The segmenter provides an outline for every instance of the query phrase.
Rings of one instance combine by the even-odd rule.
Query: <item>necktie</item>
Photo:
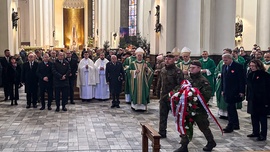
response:
[[[30,62],[30,68],[32,69],[33,64],[34,63]]]

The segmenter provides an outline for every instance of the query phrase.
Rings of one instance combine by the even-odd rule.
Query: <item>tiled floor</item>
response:
[[[138,112],[131,110],[130,105],[126,104],[122,101],[120,109],[110,109],[110,101],[92,101],[88,103],[77,101],[75,105],[67,105],[68,112],[55,113],[55,102],[52,111],[35,109],[25,109],[26,104],[25,95],[21,89],[19,104],[18,106],[10,106],[10,102],[0,102],[0,151],[12,151],[16,152],[21,151],[67,151],[120,152],[132,152],[130,151],[140,152],[142,147],[140,122],[147,122],[157,130],[159,118],[158,109],[159,104],[157,100],[152,100],[148,107],[148,111],[142,112]],[[254,139],[247,138],[246,135],[251,133],[250,115],[246,113],[246,102],[244,108],[238,111],[240,121],[241,129],[232,133],[222,135],[212,121],[211,128],[218,146],[212,151],[228,152],[233,151],[270,151],[270,141],[258,142]],[[169,114],[168,135],[166,139],[161,139],[161,152],[171,152],[179,147],[179,134],[175,131],[174,118]],[[189,145],[189,151],[194,152],[201,151],[206,142],[204,137],[196,126],[192,142]],[[223,128],[226,124],[226,121],[218,119]],[[213,105],[211,111],[216,114],[217,108]],[[3,92],[0,88],[0,96],[3,97]]]

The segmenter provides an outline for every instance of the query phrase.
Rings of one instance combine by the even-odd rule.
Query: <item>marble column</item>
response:
[[[201,3],[203,2],[196,0],[177,0],[176,11],[178,15],[177,14],[176,21],[176,46],[181,49],[186,46],[192,50],[191,56],[196,56],[200,55],[201,41]]]
[[[236,7],[236,1],[234,0],[230,0],[222,1],[224,0],[220,0],[216,1],[212,1],[214,7],[213,10],[213,16],[214,20],[210,23],[214,26],[211,30],[213,38],[212,43],[213,44],[212,53],[213,54],[221,55],[224,48],[231,48],[233,49],[235,45],[235,27]]]
[[[257,42],[259,46],[260,46],[262,50],[267,50],[267,49],[270,45],[270,16],[269,18],[270,10],[270,1],[268,0],[261,0],[259,1],[258,2],[258,16],[257,14],[258,20],[258,26],[257,31],[258,33],[257,38]]]

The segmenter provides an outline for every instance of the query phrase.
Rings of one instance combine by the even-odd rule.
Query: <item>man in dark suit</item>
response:
[[[120,105],[119,96],[120,92],[121,94],[122,88],[122,82],[124,79],[124,75],[125,75],[123,67],[121,62],[117,61],[117,57],[114,55],[111,56],[111,61],[106,64],[106,69],[105,73],[106,75],[106,81],[109,85],[110,92],[113,98],[112,104],[111,108],[118,107],[116,108],[120,108],[119,103]]]
[[[224,97],[225,102],[229,105],[227,106],[228,116],[228,122],[227,126],[223,129],[224,133],[230,133],[234,131],[232,130],[236,130],[240,129],[238,116],[236,108],[236,103],[241,102],[245,92],[245,76],[244,72],[243,67],[242,65],[234,61],[233,60],[232,55],[227,53],[222,55],[222,59],[224,63],[223,68],[222,66],[221,83],[221,88],[222,94]]]
[[[10,56],[10,52],[7,48],[4,52],[5,56],[1,59],[1,64],[3,69],[2,74],[2,81],[4,89],[4,97],[5,95],[4,101],[7,101],[9,96],[9,90],[10,92],[9,86],[10,86],[8,82],[7,72],[8,66],[9,68]]]
[[[22,75],[22,83],[25,83],[25,91],[27,100],[27,104],[26,108],[30,108],[32,103],[34,108],[37,108],[37,100],[38,82],[38,78],[36,74],[37,69],[38,65],[38,63],[34,61],[35,59],[34,54],[32,53],[28,55],[28,62],[26,62],[23,64]]]
[[[76,59],[72,58],[72,54],[71,51],[67,51],[66,54],[66,61],[69,63],[71,71],[69,77],[69,92],[70,102],[71,104],[75,104],[74,99],[74,83],[77,78],[76,73],[77,73],[78,65],[78,61]]]
[[[49,56],[46,52],[43,57],[43,62],[40,62],[38,66],[37,72],[36,73],[39,79],[40,97],[42,108],[41,106],[40,110],[44,110],[45,108],[45,104],[44,95],[46,91],[48,95],[48,110],[52,110],[51,105],[53,93],[53,83],[52,68],[52,64],[53,63],[49,62]]]
[[[64,59],[64,52],[59,52],[58,57],[58,58],[53,65],[52,69],[53,77],[53,82],[55,90],[55,94],[56,102],[57,107],[55,111],[58,112],[60,111],[60,93],[62,93],[62,109],[63,111],[67,111],[67,109],[65,106],[68,100],[69,82],[70,67],[68,62]]]

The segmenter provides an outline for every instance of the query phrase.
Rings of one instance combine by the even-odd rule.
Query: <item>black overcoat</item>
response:
[[[13,67],[10,63],[7,69],[8,83],[10,84],[14,84],[19,85],[21,81],[21,66],[18,66],[18,65],[15,67]]]
[[[71,69],[70,71],[70,66],[68,62],[65,60],[64,59],[62,64],[59,60],[56,60],[52,67],[53,79],[54,88],[55,87],[69,87],[69,76]],[[66,79],[62,80],[62,76],[65,75],[66,77]]]
[[[115,94],[121,93],[122,89],[122,82],[125,78],[124,77],[125,75],[123,67],[121,62],[117,61],[115,65],[114,65],[111,61],[106,64],[106,72],[105,70],[106,78],[106,82],[109,82],[109,86],[111,94],[112,93],[117,93]]]
[[[269,110],[270,109],[265,106],[268,105],[269,107],[270,103],[270,95],[269,91],[270,87],[270,76],[267,72],[260,70],[256,70],[258,71],[251,72],[248,74],[247,81],[247,96],[246,98],[248,102],[247,111],[248,113],[253,114],[260,114],[265,115],[267,114]]]
[[[44,87],[52,87],[53,83],[52,65],[54,63],[50,62],[46,62],[48,63],[46,65],[45,62],[40,62],[38,66],[38,68],[36,73],[39,78],[39,84],[41,88]],[[48,77],[49,81],[47,82],[43,80],[44,77]]]

